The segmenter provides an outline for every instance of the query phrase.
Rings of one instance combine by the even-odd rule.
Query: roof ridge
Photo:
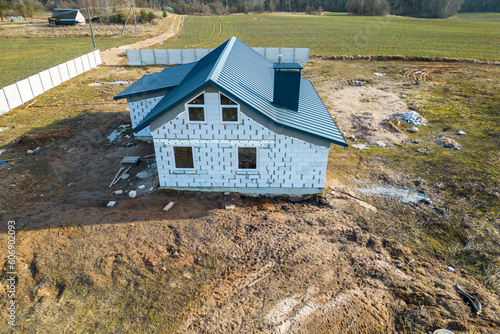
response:
[[[234,45],[237,39],[234,35],[228,41],[223,51],[219,56],[212,70],[209,74],[207,80],[217,81],[218,77],[219,76],[223,66],[228,57],[230,52]]]

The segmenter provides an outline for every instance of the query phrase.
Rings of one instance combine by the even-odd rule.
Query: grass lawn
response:
[[[94,50],[90,37],[82,38],[74,37],[72,38],[6,38],[0,39],[0,87],[4,87],[26,78],[34,74],[82,55]],[[96,47],[102,50],[121,45],[132,43],[141,39],[139,38],[96,38]]]
[[[450,19],[423,19],[403,17],[361,17],[349,16],[345,13],[328,13],[321,16],[293,14],[256,14],[213,17],[201,16],[189,16],[185,21],[181,33],[175,38],[165,42],[161,48],[182,48],[187,47],[200,48],[215,47],[234,35],[250,46],[261,47],[310,47],[312,55],[324,56],[345,55],[393,55],[460,58],[474,58],[486,60],[500,60],[500,14],[462,14]]]

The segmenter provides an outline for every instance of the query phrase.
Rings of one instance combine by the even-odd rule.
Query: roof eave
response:
[[[180,104],[185,100],[187,99],[196,92],[200,90],[205,88],[210,85],[213,85],[213,82],[210,80],[203,84],[198,86],[182,96],[182,97],[178,99],[173,103],[172,103],[170,108],[165,109],[158,113],[150,119],[141,121],[134,129],[133,127],[133,132],[137,133],[168,112]]]
[[[146,91],[136,92],[138,93],[133,93],[121,95],[119,94],[113,97],[113,98],[115,101],[120,99],[132,97],[137,96],[146,95],[160,92],[173,89],[173,88],[177,87],[177,85],[173,85],[175,86],[164,87],[157,89],[150,90]]]

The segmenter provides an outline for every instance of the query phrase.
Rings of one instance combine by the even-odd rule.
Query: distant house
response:
[[[52,16],[48,19],[49,23],[57,25],[81,25],[85,24],[85,18],[81,12],[77,9],[63,9],[55,8]]]
[[[214,191],[227,191],[260,194],[310,194],[322,192],[324,188],[329,150],[332,143],[346,148],[347,144],[310,81],[301,77],[302,66],[297,63],[282,63],[274,64],[237,39],[234,36],[197,62],[168,68],[159,73],[145,76],[119,94],[114,99],[127,98],[135,134],[141,137],[152,138],[154,142],[160,187],[189,190]]]
[[[11,21],[24,20],[24,18],[25,17],[21,16],[10,14],[11,15],[7,15],[6,17],[8,21]]]

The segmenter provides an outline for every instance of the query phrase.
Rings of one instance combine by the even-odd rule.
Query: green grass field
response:
[[[26,78],[34,74],[82,55],[94,50],[90,37],[84,38],[73,37],[75,38],[4,38],[0,39],[0,87],[4,87]],[[140,38],[96,38],[96,47],[102,50],[112,47],[128,44],[140,40]]]
[[[450,19],[424,19],[401,17],[373,17],[349,16],[345,13],[329,13],[322,16],[291,14],[258,14],[222,16],[218,17],[189,16],[185,21],[184,27],[178,37],[166,42],[160,47],[171,48],[197,47],[202,48],[217,46],[234,35],[250,46],[269,47],[310,47],[312,55],[326,56],[343,55],[363,55],[384,56],[391,55],[462,58],[473,58],[485,60],[500,60],[500,14],[462,14]]]

